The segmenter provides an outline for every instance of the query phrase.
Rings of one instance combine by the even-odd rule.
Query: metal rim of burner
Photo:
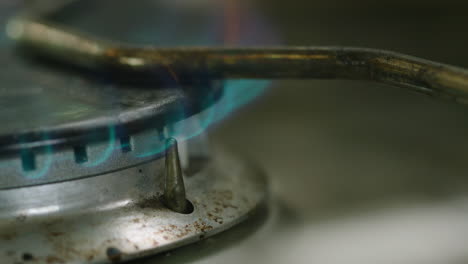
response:
[[[165,161],[160,159],[138,166],[107,174],[78,180],[0,191],[0,200],[4,201],[0,215],[2,222],[0,230],[0,239],[5,240],[0,246],[0,251],[8,253],[0,258],[7,263],[24,260],[26,255],[38,263],[46,263],[52,259],[65,263],[104,263],[128,260],[157,253],[197,241],[227,229],[243,220],[265,201],[265,183],[261,173],[220,150],[216,151],[214,156],[200,172],[185,178],[185,187],[187,191],[187,208],[177,212],[169,208],[167,197],[172,197],[164,186],[164,177],[166,182],[175,175],[164,175]],[[173,177],[174,182],[181,183]]]
[[[182,104],[178,104],[179,110],[190,114],[183,119],[174,116],[173,112],[157,105],[161,110],[144,107],[129,110],[119,114],[115,119],[120,121],[114,124],[110,122],[99,130],[99,123],[83,128],[80,123],[74,124],[67,124],[66,129],[57,128],[52,132],[32,131],[31,134],[45,134],[45,139],[32,140],[21,143],[11,142],[11,144],[0,148],[1,161],[12,166],[2,166],[2,176],[0,180],[0,190],[66,181],[99,175],[149,162],[164,156],[165,142],[170,135],[172,131],[183,131],[185,126],[195,126],[212,115],[215,101],[222,98],[223,82],[213,82],[205,85],[212,94],[214,103],[188,109]],[[197,96],[187,94],[184,100],[189,101],[200,100]],[[68,136],[66,130],[81,130],[77,136]],[[145,123],[147,126],[139,127],[134,123]],[[14,135],[11,137],[22,138],[28,138],[23,135]],[[121,118],[124,114],[134,117],[128,118]],[[94,120],[87,120],[87,124],[93,124]],[[146,119],[144,115],[152,115],[150,119]],[[158,112],[160,116],[155,116],[152,112]],[[164,126],[162,120],[168,120]],[[120,134],[116,131],[126,131]],[[187,88],[175,88],[183,90]],[[51,134],[56,137],[47,136]]]
[[[147,160],[128,166],[117,157],[112,163],[115,169],[89,177],[80,177],[70,180],[57,181],[39,185],[18,187],[0,190],[0,239],[9,243],[0,243],[0,252],[7,252],[0,259],[7,262],[34,260],[38,263],[46,263],[51,260],[63,263],[103,263],[128,260],[157,253],[197,241],[225,230],[240,222],[266,201],[266,183],[262,173],[255,167],[240,160],[221,149],[215,148],[209,153],[200,151],[207,147],[202,135],[188,142],[187,151],[177,150],[177,141],[171,138],[161,137],[160,142],[169,143],[164,155],[156,155]],[[187,170],[183,173],[180,159],[187,159],[190,169],[190,144],[199,144],[197,148],[191,149],[203,155],[202,166],[197,170]],[[73,174],[73,170],[63,168],[54,172],[54,178],[68,173]],[[190,118],[200,118],[203,112]],[[77,153],[67,149],[73,156]],[[151,129],[143,133],[155,132]]]

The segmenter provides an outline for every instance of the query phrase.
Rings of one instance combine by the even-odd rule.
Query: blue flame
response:
[[[27,171],[23,170],[23,173],[26,179],[38,179],[44,177],[48,172],[53,163],[54,162],[52,153],[53,151],[52,146],[49,145],[44,147],[44,155],[42,155],[45,159],[42,165],[37,167],[41,167],[41,169],[39,170]],[[49,139],[47,135],[44,135],[43,140],[47,140]]]
[[[168,120],[183,120],[173,124],[168,124],[163,137],[148,138],[147,146],[153,146],[152,149],[143,150],[143,153],[138,153],[138,149],[132,151],[131,155],[140,159],[156,156],[165,151],[166,146],[163,140],[168,137],[175,137],[181,142],[198,136],[203,133],[213,124],[225,118],[237,109],[252,101],[265,91],[270,82],[265,80],[228,80],[224,82],[223,96],[215,103],[215,96],[208,96],[204,103],[210,106],[194,117],[189,117],[182,105],[177,113]],[[190,34],[175,34],[177,28],[184,28],[180,23],[184,18],[178,16],[178,11],[169,9],[163,16],[159,16],[158,26],[140,27],[136,30],[129,32],[131,38],[140,43],[164,45],[165,46],[196,45],[201,46],[223,44],[223,40],[219,38],[223,30],[223,18],[219,17],[219,10],[213,8],[214,18],[201,22],[201,28],[194,31],[190,31],[192,24],[188,26]],[[240,36],[238,45],[246,45],[264,43],[276,43],[276,40],[261,19],[255,15],[251,17],[246,14],[242,14],[249,28],[240,32],[246,36]],[[108,135],[107,146],[98,157],[94,157],[81,165],[88,168],[99,166],[108,161],[115,151],[121,150],[126,145],[118,143],[116,127],[108,127]],[[53,149],[49,146],[44,151],[40,168],[34,171],[24,172],[24,177],[30,179],[37,179],[45,176],[54,162],[73,159],[73,156],[62,156],[53,161]],[[181,21],[174,21],[173,17],[179,17]],[[0,43],[5,42],[0,37]],[[0,168],[5,164],[0,163]],[[193,23],[192,19],[187,23]]]
[[[223,119],[235,110],[248,103],[263,93],[266,89],[270,82],[265,80],[231,80],[225,82],[223,96],[220,101],[215,103],[215,104],[194,117],[190,117],[174,125],[170,125],[165,136],[168,137],[174,137],[181,141],[189,140],[203,133],[213,124]],[[160,147],[135,156],[139,158],[143,158],[159,154],[165,150],[166,147],[163,143]],[[211,104],[210,100],[214,100],[214,97],[208,97],[205,103]],[[178,113],[184,117],[184,113]],[[182,106],[179,110],[183,110]],[[158,140],[156,137],[154,140]]]
[[[116,130],[114,126],[110,126],[108,129],[108,133],[109,133],[108,137],[108,141],[106,149],[102,152],[96,160],[92,162],[82,164],[86,167],[92,167],[97,166],[107,161],[112,154],[115,149],[116,137]]]
[[[180,129],[173,131],[170,136],[173,136],[182,141],[188,140],[201,134],[211,125],[216,122],[223,119],[235,110],[251,101],[265,91],[270,81],[258,80],[231,80],[225,82],[224,94],[220,101],[197,117],[198,125],[196,128],[190,127],[188,122],[183,122]]]

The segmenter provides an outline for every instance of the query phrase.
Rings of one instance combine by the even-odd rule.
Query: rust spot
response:
[[[15,233],[8,233],[6,234],[1,234],[0,237],[1,239],[9,241],[9,240],[13,240],[17,234]]]
[[[184,226],[178,226],[174,225],[170,224],[172,225],[165,226],[159,229],[158,232],[153,233],[158,235],[161,234],[166,235],[162,237],[167,240],[171,237],[181,238],[186,236],[188,234],[193,231],[192,226],[188,224]]]
[[[238,207],[231,204],[225,204],[224,203],[223,208],[227,209],[225,208],[228,208],[238,209]]]
[[[54,252],[58,255],[63,257],[66,259],[71,258],[74,256],[81,255],[81,252],[77,251],[74,245],[69,241],[68,241],[66,236],[53,236],[51,235],[46,238],[51,242]],[[57,257],[51,255],[51,256],[48,257],[51,259],[51,263],[61,263]],[[62,262],[65,263],[65,261]]]
[[[64,232],[50,232],[50,235],[56,237],[61,236],[65,234]]]
[[[106,254],[110,262],[111,261],[113,263],[117,263],[121,261],[122,259],[123,254],[122,253],[119,249],[112,247],[108,247],[106,251]]]
[[[155,195],[148,198],[142,200],[136,203],[136,206],[141,208],[143,209],[147,208],[158,209],[162,207],[164,207],[161,202],[160,196]]]
[[[60,264],[65,263],[65,260],[62,259],[58,257],[54,256],[47,256],[46,259],[45,259],[48,264]]]
[[[232,191],[228,190],[224,191],[219,191],[218,194],[224,198],[226,200],[231,200],[233,199],[233,195]]]
[[[201,221],[201,219],[198,220],[200,221],[195,221],[193,225],[194,225],[195,229],[201,232],[206,232],[214,228],[210,225],[205,224],[207,223]]]
[[[219,216],[214,215],[210,213],[207,213],[208,218],[218,223],[219,224],[223,224],[223,218]]]
[[[88,251],[90,252],[84,253],[88,262],[91,262],[96,256],[97,255],[99,254],[99,251],[95,249],[91,249],[93,250]]]

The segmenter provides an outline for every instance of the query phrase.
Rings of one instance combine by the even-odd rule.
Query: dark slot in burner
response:
[[[30,171],[32,171],[36,169],[36,164],[35,155],[32,150],[27,149],[23,149],[25,150],[21,150],[20,157],[21,155],[21,162],[23,170],[27,172]]]
[[[80,146],[75,146],[73,149],[75,158],[75,162],[79,164],[80,164],[84,163],[88,161],[88,158],[86,146],[82,145]]]
[[[129,136],[124,136],[120,138],[120,143],[121,151],[125,153],[128,152],[132,151],[132,149],[131,140]]]

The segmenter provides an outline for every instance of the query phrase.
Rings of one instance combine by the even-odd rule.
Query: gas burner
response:
[[[130,259],[160,252],[194,242],[222,231],[242,221],[265,200],[266,185],[261,173],[255,168],[217,147],[209,147],[204,132],[179,143],[172,136],[177,135],[185,140],[183,133],[178,134],[173,131],[180,131],[192,134],[211,117],[219,105],[226,104],[221,93],[222,84],[214,82],[196,85],[198,93],[190,93],[193,87],[181,86],[155,89],[139,88],[131,85],[113,84],[112,88],[99,90],[99,82],[63,73],[48,74],[44,68],[6,56],[13,63],[2,80],[10,78],[17,88],[13,94],[6,90],[2,91],[2,118],[8,120],[8,125],[1,128],[1,155],[2,176],[0,180],[0,240],[1,259],[2,263],[13,263],[24,260],[33,260],[37,263],[103,263]],[[39,83],[34,86],[21,76],[29,76]],[[202,104],[204,98],[213,98],[209,103]],[[47,115],[41,121],[39,113]],[[7,105],[12,99],[16,104]],[[21,113],[21,118],[14,117]]]
[[[203,133],[187,141],[177,143],[172,131],[192,131],[211,115],[218,104],[226,104],[218,94],[221,86],[215,83],[206,84],[204,92],[190,93],[190,87],[175,87],[145,90],[118,84],[96,96],[91,90],[98,84],[88,80],[62,90],[63,81],[74,77],[55,73],[52,77],[41,71],[32,71],[29,63],[16,61],[10,69],[10,77],[16,80],[18,90],[12,95],[5,91],[1,98],[25,103],[12,106],[16,111],[11,113],[30,113],[19,120],[10,115],[8,125],[2,128],[2,176],[0,180],[1,219],[0,234],[0,251],[9,253],[0,257],[4,263],[32,259],[39,263],[99,263],[130,259],[156,253],[196,241],[224,230],[243,220],[265,200],[266,185],[261,172],[217,147],[209,148]],[[34,72],[48,84],[48,89],[35,93],[36,87],[18,85],[21,76],[34,76]],[[48,122],[37,123],[37,111],[49,115]],[[214,98],[210,104],[201,104],[200,96]],[[174,114],[174,109],[184,111],[184,118]],[[101,99],[116,96],[114,103]],[[57,98],[50,102],[40,102],[51,98]],[[140,126],[142,122],[155,125]],[[9,113],[7,108],[2,114]]]
[[[0,242],[0,263],[22,263],[28,261],[36,263],[114,263],[161,252],[203,239],[225,230],[242,221],[266,200],[266,183],[263,175],[257,168],[217,146],[210,146],[204,129],[221,117],[223,112],[232,102],[225,92],[226,82],[204,79],[187,81],[179,80],[166,68],[164,78],[149,82],[134,78],[117,78],[112,74],[90,71],[32,56],[21,56],[9,45],[0,47],[0,58],[10,66],[0,72],[3,87],[0,91],[0,119],[4,124],[0,129]],[[133,30],[131,26],[127,34],[132,38]],[[120,1],[121,5],[126,6],[127,1]],[[94,20],[92,14],[86,19]]]

